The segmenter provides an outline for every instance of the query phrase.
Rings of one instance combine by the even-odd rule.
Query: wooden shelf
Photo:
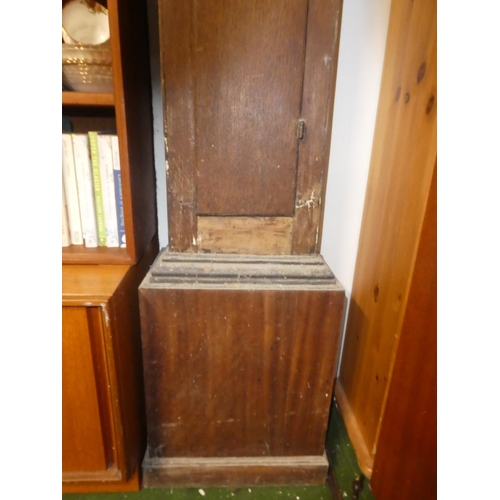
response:
[[[132,260],[127,252],[127,248],[110,248],[106,247],[88,248],[82,245],[73,245],[71,246],[62,248],[62,264],[133,264]]]
[[[115,102],[114,95],[113,93],[90,93],[67,91],[62,91],[62,105],[85,106],[114,106]]]

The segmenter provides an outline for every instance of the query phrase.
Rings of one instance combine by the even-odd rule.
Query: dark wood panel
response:
[[[198,214],[223,215],[293,215],[294,209],[297,154],[297,123],[300,116],[303,78],[308,0],[264,0],[253,1],[241,0],[223,1],[215,0],[196,1],[193,44],[195,75],[195,127],[197,163]]]
[[[437,499],[437,220],[436,171],[435,169],[410,291],[389,393],[378,443],[371,486],[377,500],[394,500],[403,498],[407,500]]]
[[[92,327],[98,331],[91,331],[87,314],[87,309],[82,307],[63,307],[62,314],[62,409],[62,433],[63,437],[62,458],[63,472],[84,472],[106,471],[110,457],[109,436],[105,436],[105,431],[110,428],[102,420],[100,404],[105,404],[106,400],[100,401],[97,375],[94,363],[93,349],[91,336],[102,336],[102,329],[98,322],[93,322]]]
[[[163,89],[167,171],[167,189],[169,248],[174,251],[195,251],[197,234],[196,225],[196,199],[195,156],[194,81],[192,55],[194,1],[158,0],[160,27],[160,54],[162,65],[162,83]]]
[[[148,448],[151,457],[193,457],[322,455],[331,400],[338,339],[344,296],[342,290],[211,290],[146,288],[142,285],[140,292],[148,431]]]

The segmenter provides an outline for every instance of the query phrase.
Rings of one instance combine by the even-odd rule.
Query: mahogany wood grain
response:
[[[437,170],[435,169],[421,237],[399,345],[379,438],[371,483],[371,487],[378,500],[394,500],[403,498],[407,500],[437,499],[437,209],[436,180]]]
[[[298,140],[297,135],[297,122],[300,117],[306,36],[308,0],[262,0],[251,2],[244,0],[221,2],[217,0],[196,1],[194,28],[193,57],[195,77],[195,119],[197,194],[197,210],[199,215],[229,215],[292,216],[294,211]]]
[[[291,253],[291,236],[293,221],[292,217],[197,217],[198,233],[198,247],[201,252],[206,251],[224,253],[257,254],[257,255],[268,254],[282,255]]]
[[[286,457],[323,456],[344,300],[344,291],[320,256],[282,256],[180,254],[166,250],[159,256],[140,287],[140,302],[148,432],[148,454],[149,458]]]
[[[409,289],[414,275],[414,267],[436,156],[437,83],[436,56],[436,0],[411,1],[405,0],[392,3],[377,120],[354,278],[339,379],[370,454],[374,456],[388,389],[391,383],[392,369],[405,312]]]
[[[88,93],[84,92],[62,91],[62,105],[85,106],[114,106],[114,93]]]
[[[343,0],[310,0],[309,4],[304,77],[301,116],[305,123],[305,135],[299,146],[297,180],[294,223],[291,246],[293,254],[305,254],[320,253],[321,236],[330,146],[331,131],[339,46],[342,9]]]

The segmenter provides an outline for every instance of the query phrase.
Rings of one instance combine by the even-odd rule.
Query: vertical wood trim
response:
[[[403,0],[392,2],[384,66],[370,170],[343,354],[339,378],[367,447],[373,456],[376,452],[377,439],[403,320],[436,156],[437,79],[436,60],[436,0],[424,0],[417,2]]]
[[[105,350],[105,354],[107,367],[106,381],[108,388],[110,411],[112,418],[112,427],[110,430],[113,436],[115,458],[117,467],[121,474],[121,478],[125,479],[127,475],[125,448],[125,444],[123,440],[123,426],[122,417],[120,409],[119,386],[115,363],[115,357],[113,347],[113,331],[117,331],[112,327],[112,316],[113,312],[110,302],[102,304],[100,308],[100,317],[102,332],[102,346]]]
[[[110,39],[112,56],[116,126],[119,142],[126,237],[127,244],[126,251],[133,264],[138,261],[156,232],[156,198],[153,150],[153,136],[149,55],[147,15],[145,0],[138,0],[133,3],[129,0],[108,0],[108,8],[110,24]],[[132,29],[135,36],[129,36]]]
[[[321,238],[321,226],[323,215],[332,121],[335,84],[337,68],[342,5],[342,0],[310,0],[309,5],[302,107],[301,117],[305,122],[305,138],[299,145],[294,224],[292,238],[292,253],[297,254],[319,253]]]
[[[403,498],[408,500],[433,499],[437,497],[437,285],[437,194],[435,169],[411,287],[389,393],[381,429],[371,485],[376,497],[389,500]]]
[[[161,53],[163,98],[165,107],[164,124],[166,155],[169,246],[172,251],[183,252],[192,252],[197,250],[196,204],[195,149],[195,120],[194,111],[195,85],[193,44],[194,30],[194,0],[159,2],[160,32],[160,49]]]

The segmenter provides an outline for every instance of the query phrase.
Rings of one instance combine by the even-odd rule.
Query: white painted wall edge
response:
[[[344,0],[342,18],[338,65],[326,196],[321,254],[346,291],[347,305],[340,347],[337,374],[340,366],[348,307],[350,301],[369,169],[384,59],[391,0]]]
[[[153,122],[154,158],[156,177],[157,217],[159,245],[160,249],[166,247],[168,243],[167,200],[166,183],[166,167],[164,127],[163,102],[161,80],[161,68],[159,42],[159,34],[158,5],[157,0],[147,0],[147,4],[149,31],[149,38],[152,96]]]

